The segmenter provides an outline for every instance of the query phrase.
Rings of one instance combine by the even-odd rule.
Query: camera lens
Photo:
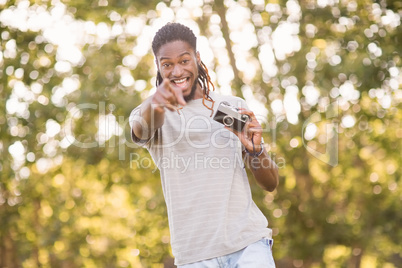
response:
[[[234,121],[233,117],[226,115],[223,119],[223,123],[224,125],[229,127],[233,125]]]
[[[241,116],[243,121],[247,121],[251,119],[250,118],[248,115],[244,114]]]

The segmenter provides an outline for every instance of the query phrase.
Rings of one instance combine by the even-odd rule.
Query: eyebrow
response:
[[[190,52],[186,52],[188,51],[182,53],[176,58],[179,58],[185,55],[190,55],[191,56]],[[163,60],[167,60],[172,58],[166,57],[162,57],[158,60],[162,61]]]

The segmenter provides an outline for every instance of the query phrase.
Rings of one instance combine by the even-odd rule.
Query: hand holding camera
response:
[[[247,122],[251,119],[249,115],[240,113],[240,109],[238,108],[233,106],[227,102],[221,102],[213,119],[218,122],[238,132],[242,132],[243,129]]]
[[[227,102],[221,102],[215,114],[213,119],[218,122],[224,125],[228,129],[238,136],[239,139],[244,146],[246,152],[251,153],[252,156],[258,156],[262,154],[263,150],[262,128],[255,116],[253,112],[242,108],[238,108],[233,106]]]

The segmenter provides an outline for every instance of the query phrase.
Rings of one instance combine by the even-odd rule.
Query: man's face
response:
[[[194,50],[187,42],[181,41],[174,41],[161,46],[156,56],[157,66],[162,78],[167,78],[174,84],[182,89],[184,99],[187,101],[199,96],[196,91],[202,92],[198,84],[198,65],[200,61],[199,53],[194,51]]]

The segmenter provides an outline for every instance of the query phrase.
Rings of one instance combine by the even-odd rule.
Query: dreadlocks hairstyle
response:
[[[168,23],[159,30],[158,31],[155,36],[152,43],[152,48],[155,58],[160,48],[164,45],[171,42],[180,40],[186,42],[196,51],[196,45],[197,39],[191,29],[181,24],[177,23]],[[214,101],[209,95],[210,89],[210,85],[214,91],[215,90],[214,86],[209,75],[208,70],[202,60],[200,64],[197,63],[198,67],[198,83],[203,89],[203,104],[207,109],[211,110],[211,117],[213,113]],[[163,80],[159,71],[157,73],[156,85],[157,87],[161,84]],[[211,108],[205,102],[205,101],[211,102]]]

